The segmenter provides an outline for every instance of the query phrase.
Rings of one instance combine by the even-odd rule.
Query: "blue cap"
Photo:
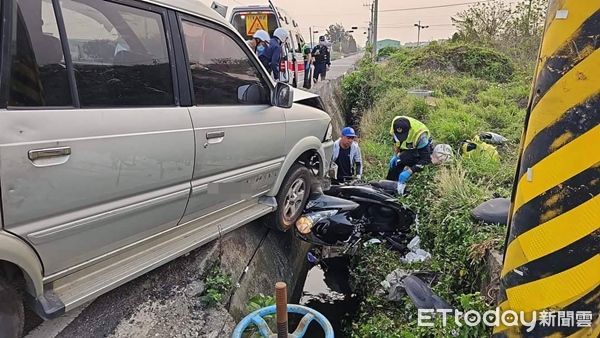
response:
[[[351,137],[356,137],[356,135],[354,129],[350,127],[346,127],[342,129],[342,136]]]

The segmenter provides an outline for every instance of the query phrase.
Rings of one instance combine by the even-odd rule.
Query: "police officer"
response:
[[[420,171],[426,165],[431,163],[431,157],[433,149],[429,130],[425,124],[418,120],[407,116],[396,116],[392,121],[390,132],[394,141],[394,154],[389,163],[389,170],[387,176],[388,180],[398,181],[400,183],[405,184],[413,173]]]
[[[263,30],[258,30],[253,34],[253,38],[247,41],[246,42],[249,47],[259,56],[263,54],[268,46],[270,39],[269,33]]]
[[[259,59],[263,64],[267,70],[268,70],[272,73],[273,77],[278,82],[280,78],[280,61],[283,55],[283,48],[288,38],[289,34],[284,28],[279,27],[274,31],[273,36],[270,41],[269,45],[264,54],[260,55]]]
[[[326,72],[328,71],[331,64],[330,59],[330,54],[325,37],[326,36],[319,36],[319,45],[315,46],[312,51],[312,56],[314,64],[314,72],[313,77],[315,84],[318,80],[320,74],[321,76],[321,80],[325,80],[326,76]]]

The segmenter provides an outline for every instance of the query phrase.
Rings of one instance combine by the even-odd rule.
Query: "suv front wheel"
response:
[[[307,201],[310,194],[311,180],[311,173],[309,169],[299,164],[294,164],[288,172],[276,197],[277,203],[277,210],[267,220],[267,225],[271,227],[284,232],[292,228],[297,219],[301,216]]]
[[[24,312],[22,299],[19,293],[14,286],[9,283],[6,279],[0,276],[0,338],[16,338],[22,336],[24,321]]]

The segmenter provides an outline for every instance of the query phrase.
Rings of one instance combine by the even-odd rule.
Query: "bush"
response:
[[[419,67],[423,69],[464,73],[476,77],[492,81],[505,82],[509,81],[512,77],[515,69],[511,60],[505,55],[492,49],[483,47],[461,44],[456,45],[450,44],[438,44],[433,46],[429,46],[421,50],[406,61],[410,67]]]
[[[387,57],[399,51],[399,49],[398,47],[388,46],[380,49],[379,49],[377,54],[378,58],[381,57]]]
[[[498,147],[500,161],[478,153],[465,158],[458,156],[452,162],[440,167],[429,166],[412,177],[402,202],[419,215],[418,231],[421,238],[421,247],[431,253],[433,257],[430,261],[409,265],[401,263],[397,254],[382,247],[369,247],[361,250],[353,263],[351,281],[361,299],[361,306],[352,326],[352,337],[427,337],[456,335],[466,337],[490,336],[487,328],[452,327],[418,328],[416,324],[416,311],[409,301],[389,302],[379,293],[380,283],[388,273],[398,268],[428,270],[437,276],[433,287],[435,292],[462,310],[487,307],[478,291],[485,276],[483,258],[490,248],[499,246],[503,242],[505,228],[494,225],[480,224],[472,219],[470,212],[476,205],[490,198],[510,195],[529,90],[530,76],[514,70],[512,61],[493,49],[462,44],[443,43],[413,50],[401,49],[390,55],[388,63],[376,64],[366,60],[362,62],[356,75],[350,74],[344,81],[344,94],[347,100],[364,109],[360,114],[361,137],[360,142],[365,162],[365,179],[378,179],[386,175],[391,154],[391,140],[389,129],[392,118],[397,115],[407,115],[423,121],[429,128],[436,143],[449,143],[457,152],[460,143],[483,131],[497,132],[508,138],[509,144]],[[417,88],[435,91],[433,97],[425,99],[408,94],[408,90]]]

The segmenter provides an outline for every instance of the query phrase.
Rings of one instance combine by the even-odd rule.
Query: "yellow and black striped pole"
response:
[[[534,313],[557,311],[564,312],[585,313],[592,325],[577,325],[577,320],[542,324],[539,319],[534,329],[528,333],[525,326],[501,326],[496,329],[493,337],[600,337],[600,321],[598,317],[600,306],[600,51],[600,0],[550,0],[545,29],[521,147],[517,179],[513,194],[510,224],[500,284],[499,306],[501,311],[523,311],[530,320]]]
[[[547,19],[522,142],[516,185],[513,193],[510,224],[500,285],[499,306],[502,311],[524,311],[531,320],[533,313],[548,312],[576,313],[574,321],[538,322],[534,330],[528,333],[525,326],[497,327],[493,337],[600,337],[600,77],[600,0],[550,0]],[[577,319],[583,312],[590,325],[578,325]]]

